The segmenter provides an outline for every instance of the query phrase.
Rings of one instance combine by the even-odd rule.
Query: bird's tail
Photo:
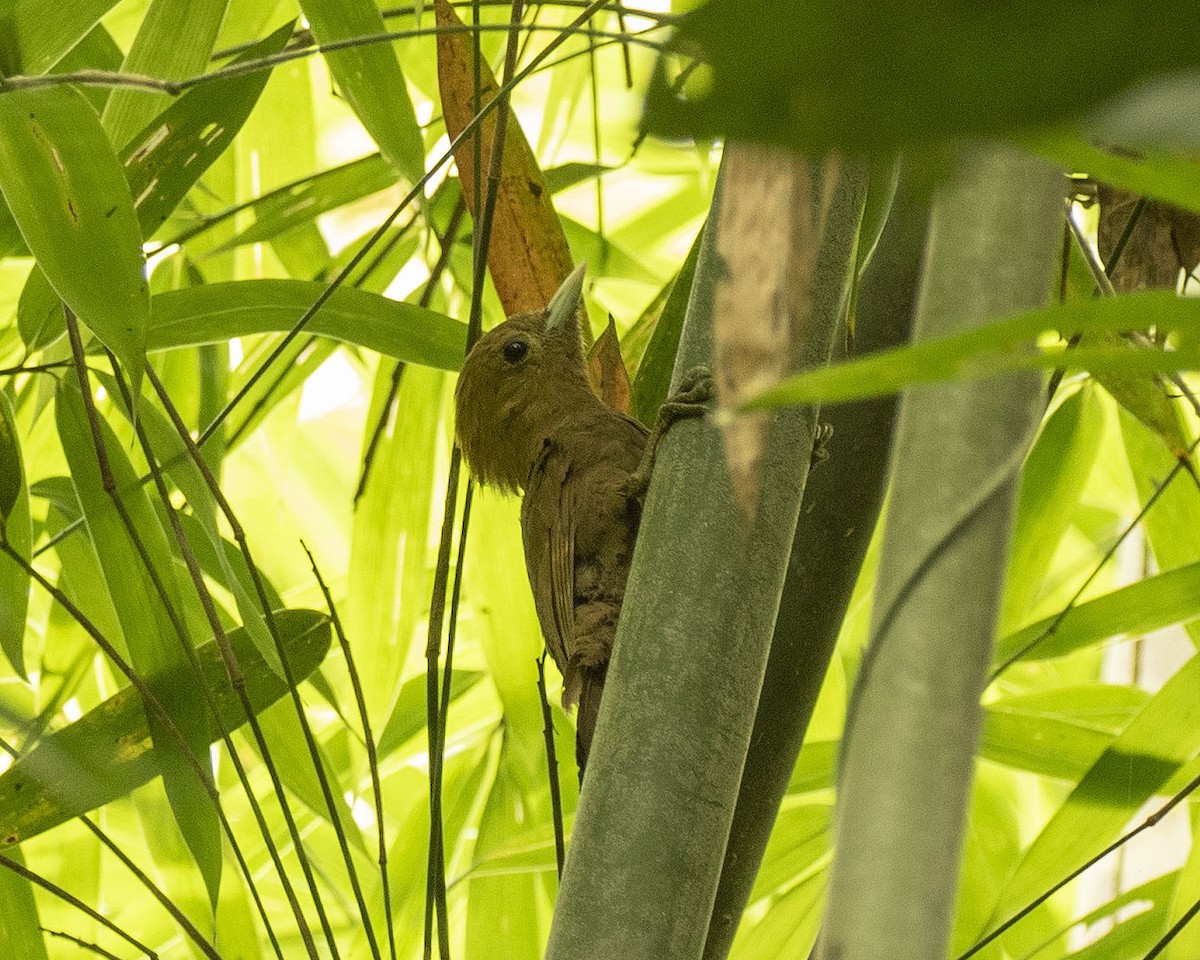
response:
[[[576,719],[576,757],[581,785],[595,729],[604,688],[607,665],[599,667],[588,667],[580,669],[579,676],[578,712]]]

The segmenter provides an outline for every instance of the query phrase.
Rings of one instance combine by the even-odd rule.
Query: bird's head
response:
[[[456,391],[456,427],[459,444],[477,482],[516,492],[521,488],[547,437],[575,413],[598,402],[588,382],[580,335],[580,303],[585,265],[581,264],[568,276],[543,312],[516,315],[482,336],[469,353],[461,370]]]

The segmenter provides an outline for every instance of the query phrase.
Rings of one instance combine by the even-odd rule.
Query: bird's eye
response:
[[[505,360],[511,364],[516,364],[522,361],[526,356],[528,352],[528,344],[524,339],[512,339],[503,345],[502,352]]]

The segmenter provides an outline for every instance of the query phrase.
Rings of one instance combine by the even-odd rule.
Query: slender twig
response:
[[[1096,864],[1118,850],[1135,837],[1158,824],[1168,813],[1200,787],[1200,776],[1196,776],[1180,791],[1156,810],[1141,823],[1040,894],[1033,900],[1003,923],[974,944],[970,949],[958,956],[955,960],[967,960],[1002,935],[1056,893]]]
[[[558,876],[561,881],[565,856],[565,845],[561,793],[558,770],[552,713],[547,694],[544,671],[547,653],[543,652],[537,659],[537,685],[544,724],[544,733],[555,844],[556,862]]]
[[[84,813],[77,818],[133,875],[173,918],[201,952],[211,960],[222,960],[212,943],[205,937],[170,898],[144,871],[140,869],[116,842],[89,817]],[[1,737],[0,737],[0,748],[16,761],[22,753]],[[45,930],[53,935],[55,931]]]
[[[264,755],[264,763],[269,770],[274,769],[259,728],[257,717],[246,691],[244,677],[200,570],[174,509],[158,463],[141,423],[133,415],[133,398],[116,362],[110,355],[120,392],[132,422],[181,554],[187,567],[222,658],[231,687],[237,695],[252,730],[258,731],[259,746]],[[201,680],[199,687],[256,818],[262,836],[291,907],[299,931],[312,959],[316,959],[316,946],[261,809],[232,739],[231,732],[223,721],[209,686]],[[82,387],[90,420],[94,417],[93,431],[106,489],[115,487],[99,427],[98,415],[90,398],[90,390],[85,378]],[[203,677],[190,641],[184,641],[184,650],[196,678]],[[68,333],[73,335],[73,345],[78,335],[77,323],[68,308]],[[286,800],[277,776],[274,780],[278,799],[286,814]],[[157,574],[148,555],[143,555],[143,563],[155,581]],[[128,515],[119,496],[113,497],[123,518]],[[131,538],[137,540],[130,519],[127,530]],[[157,381],[153,368],[147,367],[148,373]],[[303,850],[296,854],[304,864]],[[166,606],[166,595],[159,597]]]
[[[143,74],[93,69],[85,69],[49,75],[17,75],[0,78],[0,96],[15,91],[67,85],[128,88],[176,96],[198,86],[264,71],[291,62],[318,54],[325,55],[349,49],[435,35],[461,34],[474,31],[489,32],[507,32],[511,27],[501,24],[480,24],[476,26],[457,25],[435,26],[412,30],[388,31],[290,49],[251,60],[232,64],[208,73],[178,80],[170,80]],[[635,44],[655,50],[662,49],[662,42],[648,39],[644,36],[664,28],[657,24],[635,33],[627,34],[611,31],[599,31],[576,25],[590,18],[590,14],[565,27],[535,25],[518,29],[572,35],[595,36],[611,42]],[[604,0],[593,0],[584,10],[598,10],[604,6]],[[548,46],[558,46],[553,40]]]
[[[268,630],[278,655],[286,684],[327,803],[329,803],[329,790],[320,756],[301,702],[296,681],[277,627],[257,565],[254,561],[242,526],[164,386],[151,367],[147,367],[147,377],[185,446],[188,454],[199,471],[227,522],[246,564]],[[241,700],[250,728],[275,791],[280,808],[332,955],[338,957],[336,942],[321,896],[279,773],[260,725],[245,692],[244,681],[234,653],[218,621],[214,629],[214,636],[231,681]],[[335,807],[331,812],[331,820],[337,833],[340,821]]]
[[[379,415],[371,430],[370,437],[363,456],[363,462],[359,480],[352,500],[356,505],[365,492],[378,445],[383,436],[390,418],[393,405],[398,394],[405,365],[402,361],[395,361],[387,396],[381,405]],[[435,263],[418,302],[419,306],[427,309],[449,261],[462,219],[465,213],[465,198],[460,196],[452,214],[445,233],[442,237],[438,259]]]
[[[356,667],[351,646],[345,633],[331,593],[320,571],[313,554],[302,540],[301,545],[309,559],[313,573],[324,596],[334,630],[345,659],[362,727],[372,785],[378,836],[378,859],[385,912],[390,960],[395,960],[396,952],[389,877],[383,799],[375,739],[372,733],[364,694],[359,673]]]
[[[1129,535],[1139,526],[1153,506],[1164,493],[1169,485],[1185,467],[1182,461],[1176,460],[1169,472],[1140,509],[1137,514],[1124,528],[1069,600],[1043,631],[1012,653],[993,670],[989,678],[989,684],[995,682],[1003,672],[1028,655],[1031,651],[1054,635],[1065,619],[1078,604],[1083,595]],[[1189,455],[1195,451],[1200,443],[1199,437],[1188,450]]]
[[[110,960],[122,960],[122,958],[95,943],[86,940],[64,931],[60,931],[45,927],[41,927],[42,931],[49,936],[65,940],[74,944],[82,949]]]
[[[118,936],[150,958],[157,958],[158,954],[151,948],[132,936],[67,890],[29,869],[24,865],[6,855],[0,854],[0,865],[30,882],[46,890],[87,915],[93,920]]]
[[[1161,954],[1166,948],[1200,912],[1200,899],[1198,899],[1179,919],[1153,946],[1144,956],[1142,960],[1153,960]]]
[[[130,683],[139,694],[149,710],[160,720],[181,750],[186,761],[196,774],[217,810],[222,828],[226,835],[240,870],[248,885],[260,916],[263,920],[278,957],[283,960],[278,943],[271,929],[267,912],[253,881],[253,875],[231,826],[219,801],[219,796],[215,783],[161,701],[140,676],[96,626],[66,594],[52,583],[11,546],[4,535],[4,527],[0,524],[0,551],[17,565],[35,582],[88,634],[114,666]]]

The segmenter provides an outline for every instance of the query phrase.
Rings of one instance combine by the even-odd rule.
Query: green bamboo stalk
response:
[[[765,453],[756,517],[749,529],[734,495],[718,429],[712,422],[695,420],[678,423],[665,437],[646,506],[600,716],[556,908],[547,957],[556,960],[618,956],[625,960],[697,960],[702,953],[810,458],[814,417],[810,409],[789,409],[774,416]],[[813,306],[802,362],[826,362],[843,299],[861,208],[864,179],[861,169],[843,165],[814,279]],[[675,371],[676,385],[685,370],[712,362],[714,290],[724,265],[717,254],[720,217],[713,215],[706,230]],[[729,187],[722,173],[714,210]]]
[[[1042,411],[1042,376],[1024,372],[976,382],[913,389],[904,394],[898,416],[891,501],[875,593],[871,644],[860,675],[843,747],[836,852],[819,952],[823,960],[929,960],[946,955],[979,723],[979,697],[986,680],[1005,569],[1013,506],[1021,465]],[[935,199],[914,334],[919,340],[981,325],[994,316],[1044,304],[1050,291],[1061,224],[1063,181],[1056,169],[1008,147],[994,145],[966,150],[956,176]]]
[[[705,960],[721,960],[727,955],[756,878],[768,840],[799,754],[882,503],[896,400],[892,396],[822,408],[821,421],[832,427],[827,461],[816,466],[808,477],[746,762],[705,948]],[[902,173],[884,230],[858,289],[853,355],[858,355],[902,344],[909,338],[929,210],[929,191],[909,167]],[[888,186],[872,177],[871,191]]]

